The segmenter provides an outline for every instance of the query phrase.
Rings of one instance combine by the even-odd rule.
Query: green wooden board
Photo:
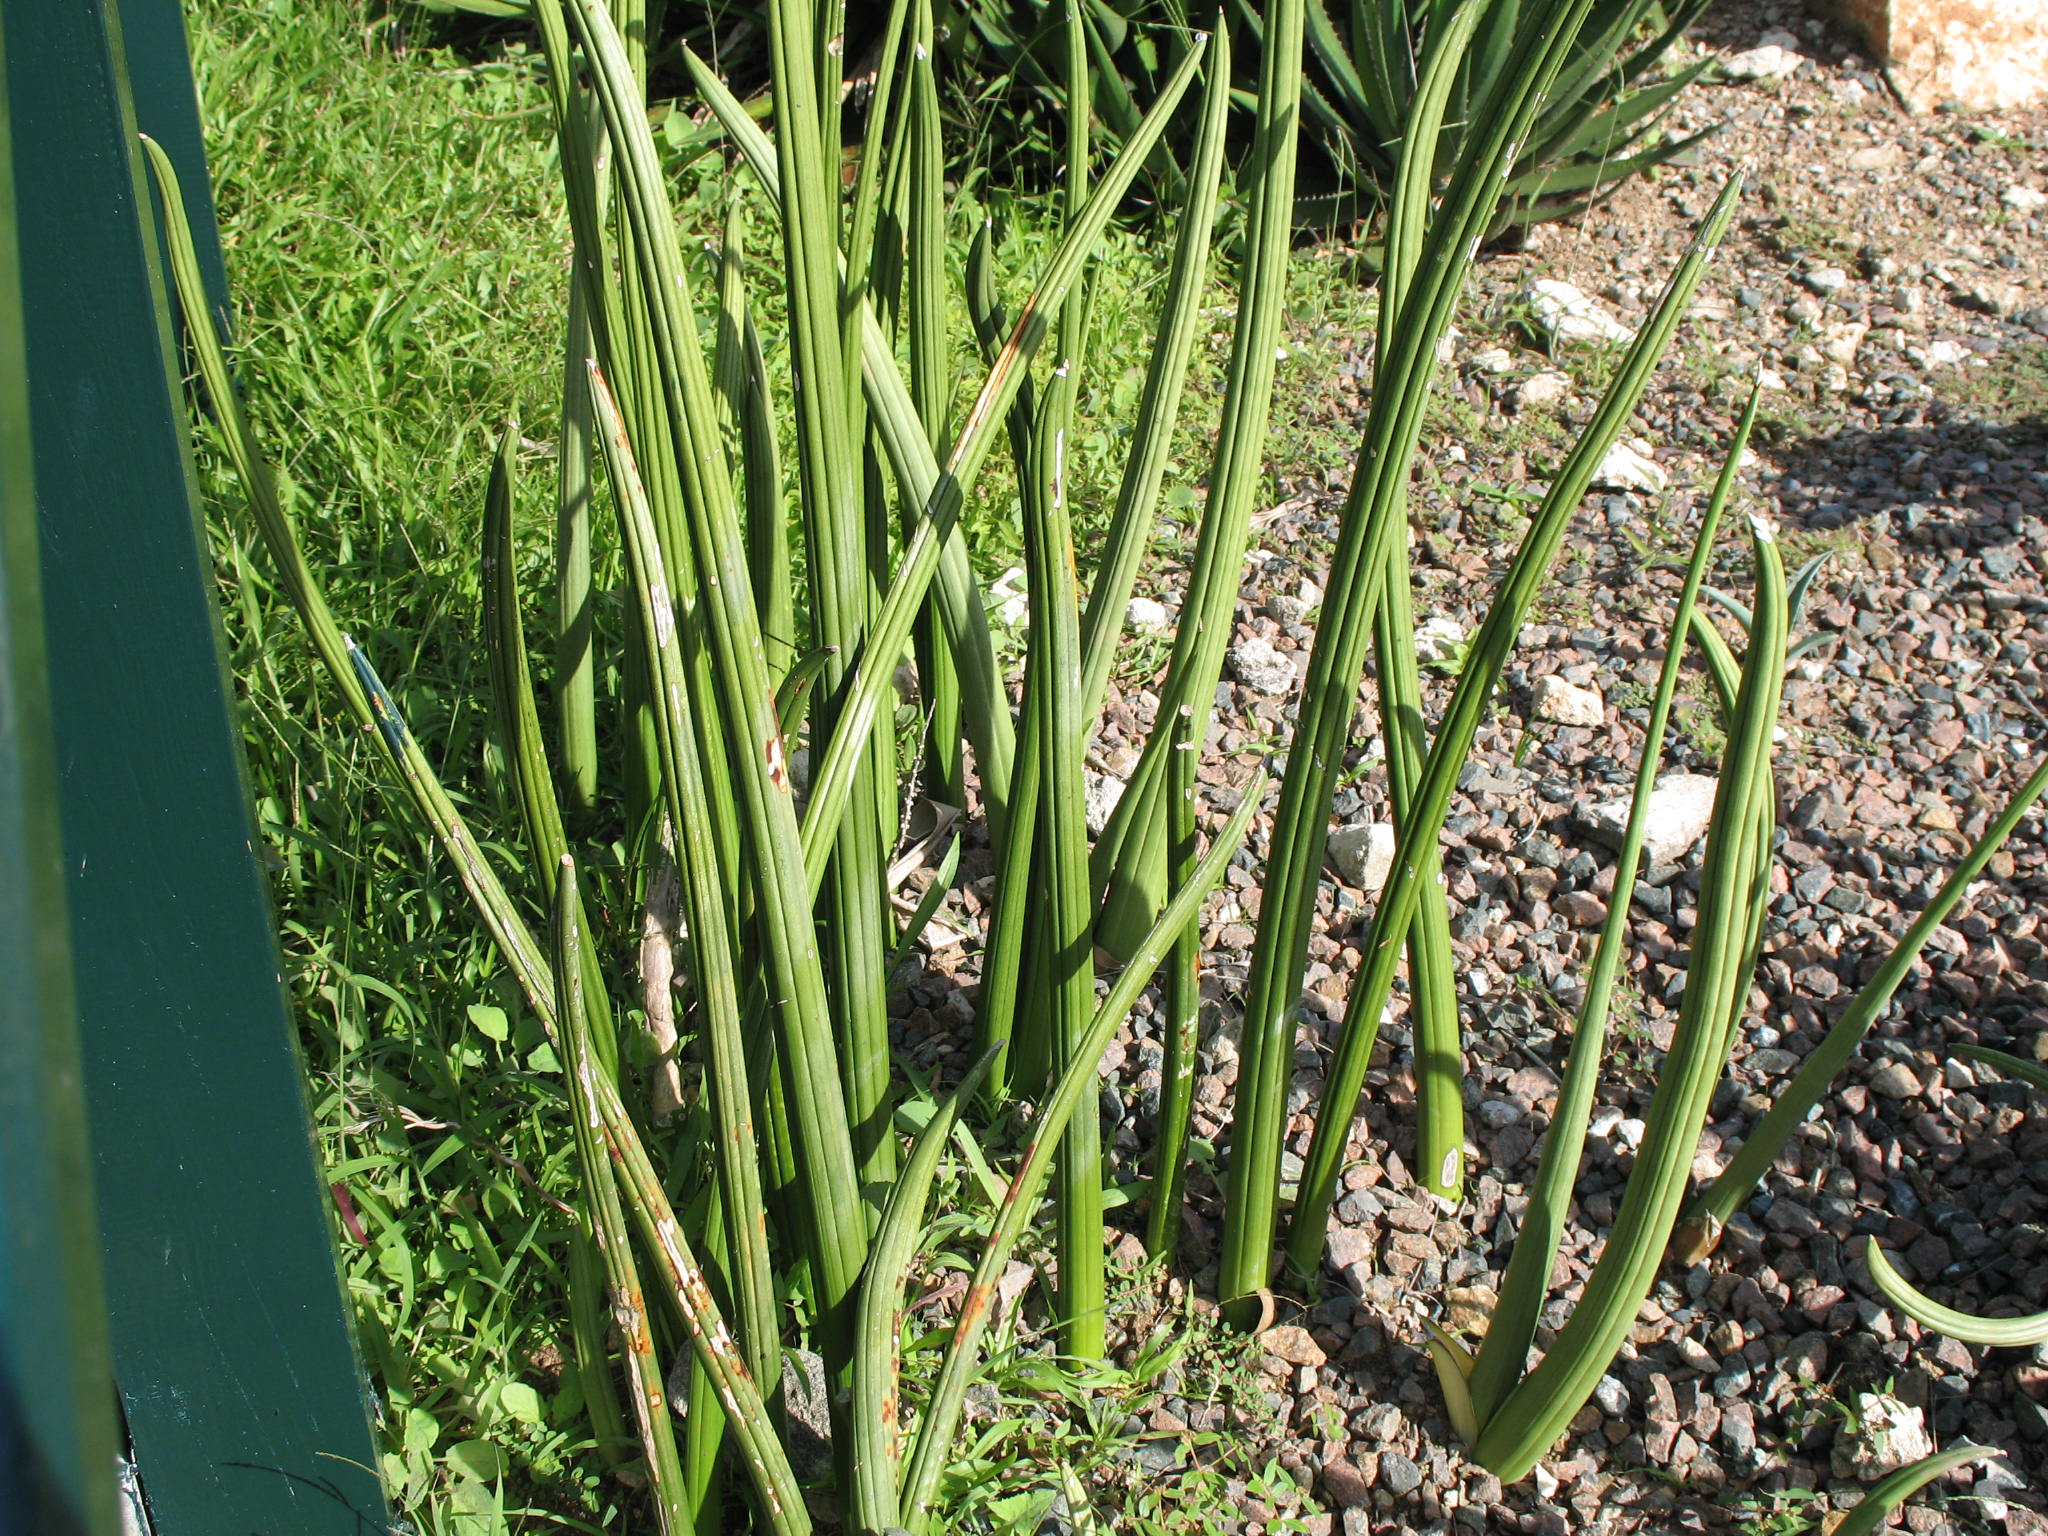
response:
[[[0,1531],[55,1536],[111,1536],[116,1528],[112,1473],[116,1445],[111,1370],[92,1213],[90,1167],[75,1015],[45,668],[33,475],[14,220],[0,220],[0,979],[0,1319]],[[0,73],[0,210],[13,206],[4,74]]]
[[[342,1304],[323,1188],[316,1168],[212,602],[212,578],[196,507],[164,297],[134,143],[113,0],[0,0],[18,181],[16,190],[55,753],[115,1376],[158,1536],[361,1536],[387,1528],[362,1378]]]

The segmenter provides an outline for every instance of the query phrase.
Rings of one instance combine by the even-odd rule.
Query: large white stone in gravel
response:
[[[1232,674],[1244,685],[1263,695],[1283,695],[1291,689],[1297,677],[1295,661],[1291,655],[1279,651],[1266,639],[1255,637],[1233,647],[1228,657]]]
[[[1846,321],[1821,328],[1819,348],[1825,358],[1844,367],[1852,364],[1871,327],[1868,323],[1860,321]]]
[[[1887,1393],[1864,1392],[1856,1395],[1854,1413],[1839,1434],[1831,1458],[1831,1470],[1839,1477],[1853,1477],[1867,1482],[1881,1479],[1935,1453],[1923,1410]]]
[[[1720,70],[1724,79],[1769,83],[1786,77],[1796,71],[1803,60],[1797,49],[1797,37],[1779,28],[1765,32],[1759,46],[1737,53],[1722,60]]]
[[[2012,184],[2001,193],[2001,201],[2005,206],[2017,212],[2028,213],[2048,206],[2048,193],[2022,184]]]
[[[1634,340],[1634,330],[1623,324],[1588,295],[1572,285],[1555,279],[1536,279],[1523,290],[1522,298],[1530,306],[1540,326],[1552,340],[1578,340],[1625,343]]]
[[[1169,610],[1161,603],[1154,599],[1142,596],[1133,596],[1127,604],[1126,621],[1132,630],[1155,632],[1167,628],[1172,620]]]
[[[1657,494],[1665,490],[1669,483],[1668,473],[1639,445],[1624,441],[1617,441],[1608,448],[1595,472],[1594,482],[1603,487]]]
[[[1972,349],[1954,340],[1944,338],[1935,340],[1923,348],[1909,346],[1906,350],[1909,359],[1923,366],[1938,367],[1954,367],[1973,359],[1977,356]]]
[[[1111,775],[1084,769],[1084,812],[1086,823],[1091,835],[1099,836],[1105,829],[1126,788],[1125,782]]]
[[[1665,776],[1652,791],[1646,815],[1644,850],[1651,865],[1674,863],[1705,834],[1711,819],[1717,780],[1711,776],[1681,773]],[[1589,807],[1582,816],[1585,827],[1596,839],[1618,848],[1625,834],[1632,798],[1624,796]]]
[[[1597,689],[1574,685],[1553,674],[1538,679],[1534,688],[1534,715],[1538,719],[1572,727],[1597,727],[1604,719],[1604,701]]]
[[[1537,372],[1516,386],[1513,392],[1513,402],[1517,410],[1557,405],[1570,399],[1574,393],[1575,386],[1570,376],[1560,370],[1546,369]]]
[[[1332,868],[1346,883],[1376,897],[1390,873],[1396,850],[1395,829],[1387,824],[1364,822],[1345,826],[1332,833],[1327,844],[1327,858]]]

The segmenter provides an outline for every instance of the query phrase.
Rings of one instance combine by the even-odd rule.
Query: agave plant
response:
[[[1708,65],[1701,61],[1666,76],[1659,69],[1708,0],[1601,0],[1578,33],[1514,160],[1490,233],[1583,210],[1635,174],[1684,152],[1704,135],[1666,136],[1662,119]],[[1363,216],[1390,197],[1413,115],[1430,34],[1472,6],[1456,0],[1317,0],[1308,7],[1302,221],[1327,227]],[[1062,7],[1054,0],[951,0],[945,46],[955,62],[956,94],[991,135],[1006,133],[1037,154],[1048,147],[1043,125],[1062,120],[1064,72],[1055,67]],[[1111,133],[1127,133],[1173,64],[1192,25],[1209,24],[1211,12],[1182,0],[1092,0],[1083,9],[1097,107]],[[1432,170],[1446,178],[1459,158],[1464,134],[1513,52],[1518,29],[1540,23],[1540,8],[1510,2],[1478,5],[1482,15],[1451,89]],[[1212,23],[1236,38],[1246,101],[1268,27],[1262,8],[1241,0],[1226,0]],[[1154,180],[1169,195],[1177,190],[1172,159],[1161,157],[1154,165]]]

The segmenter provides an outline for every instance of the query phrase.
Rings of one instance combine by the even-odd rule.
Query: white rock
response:
[[[1269,597],[1264,605],[1266,614],[1285,628],[1304,623],[1311,610],[1311,605],[1298,596],[1280,592]]]
[[[1680,773],[1665,776],[1652,791],[1645,821],[1644,853],[1651,865],[1674,863],[1704,835],[1710,823],[1717,780],[1710,776]],[[1589,808],[1583,817],[1587,829],[1596,839],[1618,848],[1625,834],[1631,799],[1625,796]]]
[[[1105,829],[1126,788],[1125,782],[1113,776],[1084,768],[1084,812],[1087,826],[1091,835],[1099,836]]]
[[[1333,869],[1346,883],[1376,897],[1386,881],[1395,857],[1395,829],[1389,824],[1361,822],[1338,829],[1331,834],[1327,846],[1327,859]]]
[[[2014,184],[2006,188],[2001,195],[2001,202],[2007,207],[2019,212],[2031,212],[2048,205],[2048,193],[2022,184]]]
[[[1844,1464],[1839,1475],[1852,1476],[1864,1481],[1875,1481],[1935,1453],[1922,1410],[1886,1393],[1857,1393],[1852,1422],[1838,1435],[1837,1458]]]
[[[1640,443],[1617,441],[1610,446],[1595,472],[1595,483],[1605,487],[1657,494],[1669,486],[1669,475],[1649,454]]]
[[[1027,575],[1023,568],[1015,567],[1002,574],[990,587],[991,611],[999,622],[1010,628],[1022,628],[1028,621]]]
[[[1755,382],[1760,390],[1767,392],[1786,390],[1787,384],[1782,375],[1775,370],[1767,368],[1759,368],[1755,376]]]
[[[1171,613],[1163,604],[1152,598],[1134,595],[1127,604],[1126,621],[1130,628],[1137,631],[1154,632],[1169,628],[1171,621]]]
[[[1266,695],[1284,695],[1293,687],[1297,675],[1294,657],[1279,651],[1266,639],[1254,637],[1232,648],[1228,657],[1233,675],[1241,682],[1258,693]]]
[[[1422,622],[1415,631],[1415,642],[1418,659],[1424,662],[1444,661],[1455,657],[1466,642],[1466,630],[1457,621],[1447,616],[1435,616]]]
[[[1319,606],[1323,599],[1322,589],[1311,579],[1303,578],[1299,585],[1298,594],[1302,602],[1312,609]]]
[[[1824,327],[1820,334],[1819,348],[1824,357],[1833,362],[1845,366],[1852,364],[1861,345],[1870,330],[1869,324],[1858,321],[1848,321]]]
[[[1505,347],[1493,347],[1474,353],[1469,361],[1474,371],[1492,376],[1499,376],[1512,370],[1514,363],[1513,356]]]
[[[1573,381],[1568,374],[1558,370],[1546,369],[1538,372],[1520,383],[1513,392],[1513,400],[1517,410],[1554,405],[1570,400],[1574,392]]]
[[[1575,727],[1597,727],[1604,720],[1604,701],[1596,689],[1576,686],[1555,675],[1538,678],[1534,690],[1534,714],[1537,719]]]
[[[1804,60],[1791,48],[1774,43],[1768,43],[1722,59],[1720,68],[1723,79],[1771,83],[1793,74]]]
[[[1828,266],[1815,269],[1801,275],[1799,280],[1814,293],[1824,296],[1832,296],[1848,286],[1850,278],[1846,270],[1839,267]]]
[[[1623,324],[1580,289],[1556,279],[1537,279],[1529,284],[1521,296],[1533,311],[1539,324],[1552,340],[1584,340],[1602,342],[1630,342],[1634,336],[1633,329]]]
[[[1974,352],[1959,342],[1946,339],[1941,339],[1929,343],[1925,348],[1908,348],[1908,358],[1925,366],[1946,367],[1957,366],[1974,357]]]

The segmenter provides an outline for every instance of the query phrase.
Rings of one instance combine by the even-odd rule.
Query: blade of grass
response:
[[[1084,711],[1091,716],[1101,709],[1137,574],[1149,544],[1161,481],[1168,461],[1191,353],[1201,320],[1224,161],[1231,66],[1229,28],[1219,28],[1213,38],[1193,163],[1188,175],[1189,197],[1181,212],[1168,285],[1116,505],[1088,598],[1083,624],[1084,656],[1082,679]]]
[[[218,333],[210,324],[189,324],[186,331],[224,429],[225,442],[291,602],[318,654],[361,727],[371,730],[411,802],[448,853],[504,960],[551,1043],[562,1048],[551,967],[426,761],[399,710],[362,652],[338,628],[277,498],[275,481],[239,406]],[[666,1290],[692,1340],[700,1369],[710,1372],[772,1529],[782,1536],[806,1536],[812,1526],[798,1486],[755,1383],[713,1298],[615,1082],[594,1073],[588,1085],[605,1133],[607,1152],[618,1167],[627,1210],[644,1245],[662,1263]],[[173,170],[160,150],[145,139],[145,150],[164,195],[167,242],[181,308],[188,317],[206,316],[204,289]]]
[[[750,1365],[772,1388],[780,1379],[779,1334],[752,1115],[739,974],[734,965],[733,916],[724,867],[707,829],[711,824],[710,790],[696,747],[696,716],[702,712],[693,692],[651,510],[614,400],[604,376],[593,363],[589,377],[632,595],[652,644],[656,704],[654,725],[662,756],[662,791],[682,881],[693,962],[693,980],[708,1057],[706,1077],[718,1134],[715,1165],[729,1224],[730,1281]]]
[[[591,414],[584,374],[593,345],[584,284],[571,283],[564,366],[557,489],[554,684],[559,738],[560,788],[574,817],[589,818],[597,797],[598,753],[596,732],[591,529]]]
[[[837,728],[837,691],[868,630],[870,552],[861,494],[858,442],[850,412],[858,403],[857,352],[846,344],[848,317],[841,292],[837,139],[825,136],[828,122],[836,120],[838,66],[824,79],[823,30],[813,0],[768,0],[767,13],[776,119],[782,243],[797,460],[814,645],[832,649],[823,674],[825,691],[813,709],[814,738],[828,741]],[[860,1183],[882,1185],[893,1175],[886,983],[879,964],[889,945],[881,898],[886,836],[894,831],[893,786],[876,754],[889,748],[885,732],[865,738],[838,827],[824,891],[824,947],[838,1065]]]
[[[982,462],[1054,314],[1091,256],[1107,224],[1197,73],[1208,42],[1199,34],[1160,92],[1144,121],[1104,173],[1078,218],[1061,240],[963,420],[943,469],[933,455],[885,334],[870,311],[864,317],[861,367],[871,415],[884,440],[898,484],[924,510],[870,634],[823,762],[814,765],[812,795],[805,821],[805,851],[814,882],[822,876],[824,848],[843,808],[861,739],[894,696],[893,672],[914,617],[942,558],[966,560],[955,526],[963,494]],[[949,603],[948,629],[968,708],[969,732],[994,833],[999,833],[1008,802],[1012,731],[1006,694],[994,677],[992,649],[965,646]],[[705,100],[764,183],[775,185],[777,152],[715,75],[686,51],[686,61]],[[986,634],[978,596],[970,606]]]
[[[1339,549],[1301,703],[1275,830],[1241,1046],[1239,1095],[1233,1107],[1229,1199],[1219,1283],[1229,1304],[1263,1290],[1270,1276],[1277,1211],[1279,1154],[1293,1042],[1286,1038],[1294,1012],[1327,831],[1328,808],[1378,594],[1359,575],[1387,572],[1392,539],[1406,535],[1398,512],[1434,357],[1433,336],[1425,349],[1421,332],[1447,324],[1448,296],[1443,317],[1412,321],[1398,352],[1382,338],[1368,436],[1341,528]],[[1437,79],[1463,54],[1473,24],[1468,15],[1431,41]],[[1478,203],[1493,188],[1477,164],[1452,191],[1462,205]],[[1385,454],[1398,454],[1403,468],[1394,473]],[[1370,541],[1376,558],[1360,567]],[[1233,1316],[1244,1322],[1245,1308],[1233,1305]]]
[[[683,503],[705,600],[718,696],[717,714],[735,741],[730,758],[738,784],[781,1060],[791,1092],[790,1123],[802,1174],[796,1186],[809,1216],[802,1231],[819,1284],[819,1339],[829,1376],[841,1377],[851,1364],[851,1294],[867,1252],[867,1223],[855,1178],[852,1131],[839,1069],[787,767],[761,654],[760,630],[747,579],[745,549],[727,477],[659,159],[610,17],[592,0],[572,0],[578,32],[591,63],[609,130],[622,158],[622,201],[630,214],[635,266],[643,267],[671,434],[684,484]],[[623,426],[605,421],[607,450]]]
[[[484,629],[496,729],[508,779],[525,828],[537,879],[552,872],[568,849],[534,696],[518,598],[513,520],[514,483],[520,431],[509,421],[502,432],[487,490],[482,542],[481,580],[485,615]],[[583,998],[600,1064],[613,1076],[618,1072],[618,1047],[613,1016],[596,947],[579,917],[579,932],[583,932]]]
[[[1213,704],[1232,625],[1249,537],[1252,502],[1263,480],[1276,354],[1285,304],[1287,258],[1292,240],[1305,0],[1279,0],[1265,8],[1256,135],[1250,165],[1250,219],[1221,423],[1209,477],[1208,495],[1159,707],[1165,711],[1188,705],[1207,715]],[[1166,869],[1165,736],[1155,730],[1093,854],[1092,873],[1105,901],[1096,939],[1113,954],[1122,954],[1146,928],[1161,904]]]
[[[1055,367],[1042,397],[1035,442],[1038,516],[1024,528],[1030,621],[1026,690],[1037,697],[1041,807],[1039,825],[1046,880],[1032,884],[1042,908],[1045,965],[1034,972],[1033,985],[1046,1002],[1047,1052],[1054,1073],[1067,1069],[1084,1043],[1094,1006],[1092,928],[1095,910],[1089,878],[1083,763],[1087,728],[1081,689],[1080,605],[1069,507],[1066,452],[1076,406],[1087,313],[1085,294],[1076,289],[1063,305]],[[1064,1353],[1081,1360],[1099,1360],[1105,1348],[1105,1260],[1102,1217],[1103,1169],[1099,1114],[1092,1107],[1070,1120],[1059,1152],[1054,1220],[1058,1275],[1056,1304]],[[1090,149],[1089,69],[1077,0],[1066,0],[1068,126],[1065,203],[1070,226],[1085,203]]]

